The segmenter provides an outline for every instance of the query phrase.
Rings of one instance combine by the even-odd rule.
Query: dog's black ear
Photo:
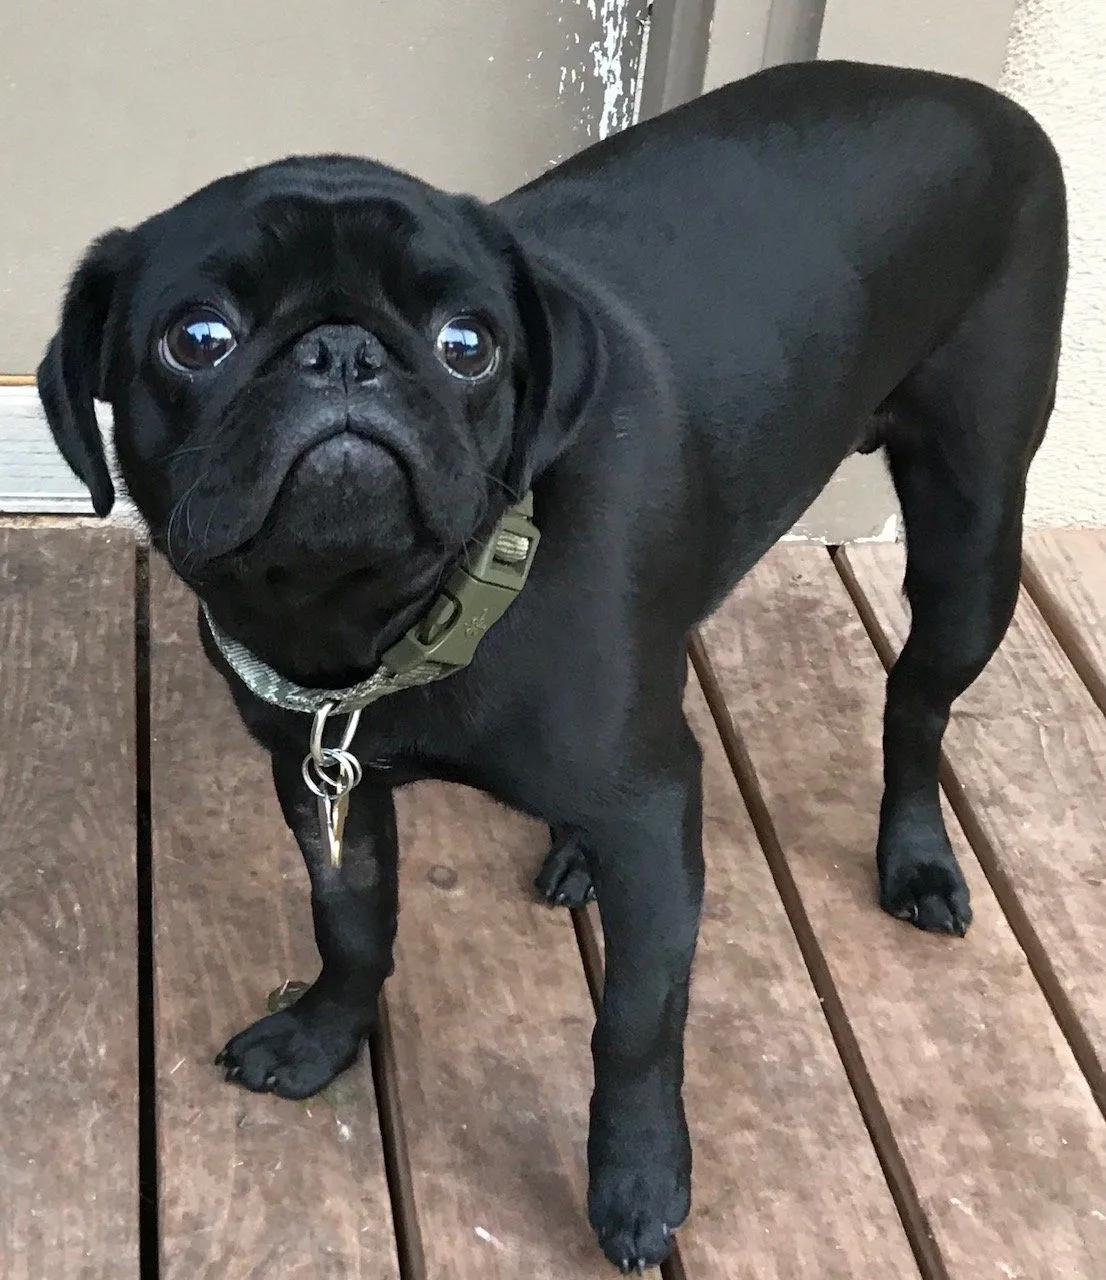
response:
[[[520,492],[568,447],[606,373],[606,348],[592,309],[568,275],[538,253],[529,252],[496,211],[474,200],[464,201],[488,246],[508,264],[513,296],[525,339],[525,362],[520,374],[513,454],[505,478],[510,488]]]
[[[92,244],[71,280],[62,309],[59,328],[49,344],[37,372],[38,390],[54,440],[68,465],[90,490],[94,510],[102,517],[111,511],[115,494],[92,402],[102,395],[111,352],[110,323],[117,281],[128,256],[130,233],[115,229]]]
[[[513,240],[507,254],[511,260],[515,301],[526,337],[527,361],[516,421],[516,449],[510,470],[511,481],[521,489],[566,449],[583,421],[605,373],[606,348],[592,311],[567,277]]]

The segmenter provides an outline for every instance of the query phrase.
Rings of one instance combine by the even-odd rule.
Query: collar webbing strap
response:
[[[528,493],[522,501],[508,509],[469,563],[455,568],[428,613],[383,655],[378,670],[366,680],[343,689],[307,689],[292,682],[219,628],[204,603],[203,612],[215,643],[232,670],[256,697],[286,710],[312,714],[329,704],[333,714],[349,714],[392,693],[440,680],[468,666],[484,633],[503,615],[527,581],[540,535],[533,521],[532,495]]]

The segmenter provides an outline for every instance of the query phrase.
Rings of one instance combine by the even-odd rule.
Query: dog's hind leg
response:
[[[886,430],[887,452],[906,527],[907,557],[905,589],[913,616],[908,639],[889,676],[884,727],[884,788],[877,853],[881,903],[887,911],[930,931],[963,935],[971,920],[968,891],[945,830],[940,804],[938,774],[941,743],[953,701],[975,680],[1001,642],[1012,616],[1018,594],[1026,475],[1052,409],[1066,268],[1062,192],[1050,189],[1037,208],[1023,213],[1016,254],[941,347],[912,372],[890,399],[892,416]]]

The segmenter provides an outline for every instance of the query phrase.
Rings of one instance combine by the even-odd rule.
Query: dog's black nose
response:
[[[347,385],[369,381],[378,375],[385,362],[385,351],[379,340],[365,329],[351,324],[328,324],[313,329],[298,340],[294,349],[293,358],[297,369],[314,381]]]

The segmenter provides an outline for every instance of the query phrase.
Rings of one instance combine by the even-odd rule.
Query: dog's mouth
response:
[[[338,538],[337,552],[354,553],[353,542],[373,531],[372,549],[385,558],[390,551],[401,554],[417,539],[422,522],[411,464],[392,442],[346,423],[306,446],[291,463],[281,481],[261,529],[250,541],[256,542],[260,536],[286,523],[307,554],[325,553],[332,538]]]
[[[459,548],[482,519],[488,501],[482,487],[429,458],[415,458],[399,426],[362,422],[345,410],[326,421],[278,426],[252,450],[228,445],[224,457],[208,455],[201,475],[180,478],[183,491],[164,522],[164,550],[179,574],[195,586],[228,574],[276,583],[302,577],[324,584],[340,578],[380,573],[393,578],[406,560]]]
[[[293,459],[284,477],[278,496],[305,464],[313,460],[318,464],[320,451],[325,456],[321,467],[332,471],[347,465],[350,469],[364,467],[367,461],[375,470],[385,459],[395,464],[410,489],[413,481],[409,462],[402,452],[387,436],[360,425],[348,414],[344,421],[322,431],[317,438],[307,443]]]
[[[191,557],[191,576],[201,578],[232,576],[263,579],[267,584],[293,587],[298,579],[305,595],[317,594],[319,588],[390,573],[401,562],[415,556],[429,540],[423,536],[407,465],[394,449],[362,433],[339,427],[303,448],[279,480],[272,499],[259,522],[242,522],[239,540],[223,548],[211,547],[203,562]]]
[[[369,646],[374,660],[428,609],[453,566],[463,563],[489,535],[498,515],[490,481],[475,494],[464,526],[453,540],[445,541],[424,520],[410,460],[390,439],[342,420],[317,432],[290,457],[259,523],[212,555],[179,557],[177,571],[206,600],[225,629],[282,670],[307,672],[314,655],[301,651],[297,638],[336,626],[346,634],[335,647],[349,652],[327,667],[327,682],[366,661]],[[243,484],[226,490],[221,501],[230,503],[242,488],[248,513],[257,490]],[[442,501],[449,500],[449,487],[443,484]]]

